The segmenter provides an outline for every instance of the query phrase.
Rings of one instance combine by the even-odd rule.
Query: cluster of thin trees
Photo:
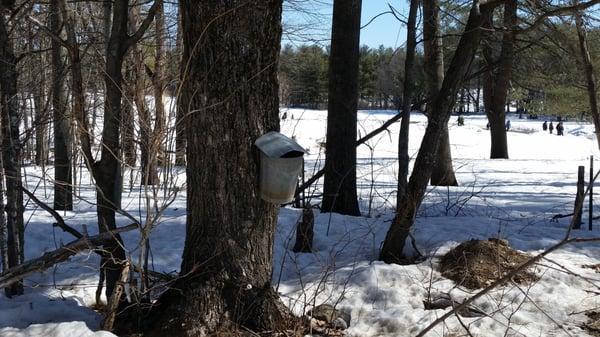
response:
[[[79,168],[87,170],[96,188],[99,233],[116,230],[115,214],[120,208],[124,168],[140,167],[142,185],[158,184],[158,166],[164,167],[172,163],[185,164],[183,123],[176,123],[177,144],[174,153],[166,152],[167,118],[163,96],[175,79],[166,63],[176,57],[180,45],[168,46],[167,39],[170,30],[163,0],[155,1],[150,5],[135,1],[69,3],[64,0],[47,1],[2,1],[0,20],[1,75],[0,84],[2,115],[3,192],[0,203],[3,207],[1,222],[3,268],[8,269],[22,265],[24,248],[23,195],[31,193],[23,186],[22,169],[28,162],[43,166],[52,164],[54,172],[53,210],[73,210],[74,174]],[[103,244],[101,280],[106,280],[106,294],[110,296],[119,277],[125,255],[119,235],[115,234],[113,239]],[[5,291],[10,296],[23,293],[22,282],[13,282]]]
[[[282,0],[180,1],[177,6],[158,0],[150,2],[130,0],[95,2],[0,0],[0,89],[2,156],[0,235],[3,271],[0,281],[9,297],[24,293],[21,270],[32,270],[24,259],[23,196],[36,197],[24,187],[21,175],[27,141],[35,139],[35,162],[40,165],[54,163],[54,207],[43,207],[59,220],[56,210],[72,210],[74,160],[79,157],[95,184],[99,236],[82,247],[94,249],[101,255],[100,289],[104,288],[110,310],[122,305],[122,283],[132,277],[115,218],[123,213],[120,202],[124,168],[140,167],[142,185],[159,184],[159,171],[175,164],[187,166],[187,224],[180,274],[158,298],[147,298],[152,305],[133,312],[138,318],[126,327],[153,336],[210,336],[243,328],[258,332],[287,330],[302,325],[281,303],[271,285],[273,246],[278,207],[257,197],[259,160],[253,142],[268,131],[279,130],[281,35]],[[374,133],[400,119],[398,159],[399,169],[396,216],[383,243],[379,259],[388,263],[405,262],[404,246],[428,185],[456,185],[447,124],[461,91],[474,76],[482,76],[483,105],[491,126],[491,158],[508,158],[504,110],[510,90],[519,37],[561,20],[573,18],[579,37],[579,61],[586,79],[593,121],[599,131],[595,71],[586,34],[585,12],[600,0],[550,4],[523,2],[515,0],[475,0],[462,10],[463,24],[457,24],[453,49],[444,44],[439,0],[412,0],[405,22],[407,29],[399,114]],[[297,191],[324,175],[322,211],[360,216],[356,182],[356,147],[375,134],[357,140],[357,109],[359,105],[361,0],[335,0],[328,57],[326,162],[324,168]],[[411,108],[424,103],[428,124],[410,175],[408,147]],[[176,96],[175,124],[169,125],[163,99],[166,91]],[[50,70],[48,85],[26,85],[41,82],[46,64]],[[424,85],[421,91],[414,86],[421,71]],[[143,267],[134,266],[135,273],[148,273]],[[423,48],[422,63],[417,58],[417,49]],[[169,146],[169,132],[173,135],[175,146]]]

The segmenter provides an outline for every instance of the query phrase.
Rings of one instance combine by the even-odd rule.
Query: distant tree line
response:
[[[314,109],[320,108],[324,109],[327,105],[327,86],[329,47],[325,48],[315,44],[311,45],[303,45],[296,47],[288,44],[282,47],[280,58],[279,76],[280,84],[280,101],[282,105],[292,107],[302,107]],[[396,109],[402,105],[402,92],[404,77],[404,61],[406,56],[405,49],[397,49],[381,46],[375,49],[364,45],[360,48],[359,59],[359,79],[358,107],[362,109]],[[415,102],[423,99],[423,71],[417,71],[415,78]],[[422,69],[423,54],[416,54],[417,69]]]

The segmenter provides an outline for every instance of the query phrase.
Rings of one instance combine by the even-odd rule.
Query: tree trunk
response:
[[[400,202],[400,206],[397,210],[395,219],[386,236],[380,255],[381,260],[388,263],[400,262],[404,257],[403,252],[406,239],[409,234],[418,210],[425,194],[427,184],[430,179],[439,142],[445,125],[447,125],[457,92],[469,68],[480,41],[482,19],[480,10],[489,10],[488,6],[476,4],[471,9],[468,21],[455,52],[440,90],[431,103],[432,110],[439,113],[431,115],[419,150],[409,182],[407,192]]]
[[[158,179],[156,163],[156,153],[153,144],[153,132],[150,113],[146,103],[146,82],[143,51],[141,46],[137,45],[132,47],[132,57],[134,81],[133,80],[132,94],[137,110],[140,129],[140,136],[141,182],[142,185],[154,185],[158,184]],[[131,12],[130,26],[130,30],[134,32],[140,21],[140,6],[134,6]]]
[[[19,135],[20,135],[19,125],[20,121],[17,85],[17,60],[14,54],[13,47],[3,11],[0,15],[0,94],[2,145],[2,161],[6,183],[6,205],[7,233],[6,237],[7,245],[7,264],[4,268],[11,268],[22,263],[24,256],[23,196],[21,188],[21,152]],[[19,281],[5,289],[5,295],[10,296],[23,294],[23,283]],[[1,5],[0,10],[4,10]]]
[[[431,186],[458,186],[453,167],[451,151],[448,128],[446,124],[443,128],[442,132],[440,136],[435,164],[432,172],[431,181]]]
[[[166,117],[163,99],[163,95],[165,84],[165,73],[164,69],[165,53],[165,37],[166,33],[164,15],[164,7],[163,0],[154,0],[159,3],[155,18],[155,66],[152,78],[153,89],[155,108],[155,120],[152,141],[152,160],[158,165],[163,166],[168,163],[167,151],[165,151],[164,142],[166,138]],[[159,183],[157,178],[156,183]]]
[[[8,231],[5,210],[6,212],[4,198],[5,191],[5,187],[4,183],[5,179],[3,165],[2,160],[2,156],[0,156],[0,264],[2,273],[3,272],[11,267],[11,263],[8,257]],[[14,238],[13,240],[13,248],[14,246]]]
[[[585,74],[591,115],[594,123],[596,138],[600,149],[600,112],[598,106],[598,101],[597,94],[598,96],[597,80],[595,74],[594,65],[591,58],[588,43],[586,27],[583,21],[581,13],[579,11],[575,11],[575,20],[581,55],[581,62],[583,66]],[[574,0],[572,4],[577,5],[580,1]]]
[[[112,5],[113,1],[104,1],[102,4],[103,13],[102,18],[103,22],[102,26],[103,30],[104,44],[105,42],[108,46],[108,43],[110,37],[112,21]]]
[[[48,125],[49,123],[47,114],[48,110],[48,107],[46,103],[46,94],[45,90],[46,84],[45,75],[45,71],[41,71],[39,76],[39,81],[35,89],[34,97],[35,113],[34,117],[35,133],[35,164],[42,167],[48,163]],[[40,65],[44,65],[43,58],[41,55],[38,59]]]
[[[128,34],[129,10],[129,1],[114,1],[112,15],[112,24],[106,52],[106,63],[104,75],[104,80],[106,89],[104,104],[104,125],[102,133],[102,143],[101,160],[94,165],[94,177],[96,181],[97,195],[97,208],[99,231],[103,232],[116,229],[115,210],[120,207],[121,190],[122,184],[119,159],[121,155],[120,137],[120,125],[122,118],[122,108],[121,104],[123,89],[123,80],[122,71],[124,59],[129,48],[138,42],[153,19],[156,8],[155,2],[150,9],[148,15],[134,34]],[[125,256],[120,236],[116,235],[114,240],[105,246],[107,257],[102,258],[102,269],[106,276],[106,297],[110,298],[116,284],[120,278]]]
[[[183,17],[184,47],[181,100],[188,109],[187,125],[188,186],[186,239],[181,270],[182,279],[158,301],[146,330],[149,336],[214,336],[240,325],[256,331],[278,330],[294,322],[283,307],[271,287],[272,251],[277,214],[277,206],[259,199],[258,184],[259,156],[252,144],[260,136],[269,131],[279,130],[277,70],[281,29],[281,0],[237,0],[228,2],[183,0],[180,4]]]
[[[70,120],[67,110],[67,99],[65,91],[65,70],[61,44],[53,38],[51,42],[52,72],[52,100],[54,132],[54,164],[55,168],[54,175],[54,210],[72,210],[73,206],[72,191],[72,167],[71,163],[72,155]],[[50,29],[55,35],[60,36],[62,29],[62,22],[57,0],[50,1]]]
[[[483,53],[487,66],[484,75],[483,88],[484,106],[490,125],[491,133],[491,144],[490,159],[508,159],[508,150],[505,123],[506,114],[505,109],[512,71],[512,65],[514,57],[514,50],[515,28],[517,17],[517,5],[516,0],[507,0],[504,4],[504,25],[506,29],[503,30],[501,48],[498,61],[494,60],[493,42],[488,40],[483,46]],[[485,21],[484,25],[488,32],[492,30],[493,10],[488,13],[484,13]],[[497,67],[493,66],[497,62]]]
[[[437,96],[444,79],[444,71],[442,33],[440,27],[440,4],[439,0],[423,0],[424,16],[423,24],[424,46],[424,63],[425,75],[428,97],[432,98]],[[438,147],[436,158],[431,177],[431,185],[436,186],[457,186],[458,184],[454,174],[447,122],[443,127]],[[427,104],[427,115],[430,121],[434,115],[440,114],[445,115],[446,111],[436,111],[433,104]]]
[[[466,91],[466,110],[465,108],[466,113],[470,113],[470,107],[472,102],[471,98],[472,98],[470,90],[470,80],[467,84],[466,88],[463,88],[463,91]]]
[[[475,103],[475,113],[479,113],[480,112],[481,96],[481,75],[477,75],[477,89]]]
[[[175,149],[176,159],[175,164],[178,166],[186,166],[185,154],[186,150],[185,127],[185,115],[186,107],[182,106],[178,103],[177,106],[175,132],[176,130],[175,139]],[[181,11],[179,11],[179,17],[177,29],[176,45],[176,49],[177,55],[182,55],[182,43],[183,37],[181,19]],[[179,89],[181,85],[181,78],[178,83],[176,93],[179,94]],[[179,64],[182,65],[182,60],[179,60]],[[179,102],[179,99],[176,100]]]
[[[76,129],[79,140],[86,165],[93,175],[93,169],[94,158],[91,149],[91,140],[93,137],[92,130],[88,124],[88,117],[85,111],[85,93],[83,85],[83,79],[81,61],[79,50],[79,46],[76,37],[74,26],[74,19],[68,13],[66,0],[57,0],[62,14],[63,22],[66,32],[66,38],[68,45],[68,55],[70,63],[71,80],[72,108],[72,114],[76,121]]]
[[[106,65],[104,71],[104,80],[106,88],[104,102],[104,124],[102,132],[102,147],[100,161],[94,161],[91,146],[90,134],[84,108],[85,99],[81,71],[81,61],[79,57],[79,49],[73,25],[70,19],[66,20],[65,25],[67,32],[67,42],[71,64],[73,93],[73,109],[74,115],[77,120],[79,134],[86,163],[94,178],[96,183],[98,226],[101,233],[116,229],[115,210],[120,207],[121,182],[120,165],[121,148],[119,140],[122,120],[121,102],[122,96],[122,67],[126,51],[139,40],[152,21],[156,10],[156,4],[152,5],[146,18],[134,34],[128,35],[128,15],[129,5],[128,1],[117,1],[112,8],[112,17],[105,17],[105,26],[112,21],[106,52]],[[101,264],[101,270],[106,280],[106,296],[110,299],[116,283],[120,277],[122,265],[125,255],[120,237],[117,233],[112,241],[105,246]],[[66,0],[57,0],[60,6],[64,18],[68,18]]]
[[[406,57],[404,67],[405,79],[404,77],[403,100],[402,112],[403,114],[400,129],[398,150],[399,168],[398,179],[397,206],[399,206],[399,202],[406,193],[408,173],[410,158],[408,150],[409,142],[410,114],[412,109],[411,104],[413,99],[414,85],[416,38],[416,20],[419,4],[419,0],[411,0],[407,25],[407,30]]]
[[[133,62],[128,57],[126,64],[125,76],[126,86],[126,97],[123,102],[123,119],[122,123],[123,127],[122,133],[123,147],[123,160],[125,165],[131,168],[135,167],[137,158],[136,151],[135,119],[134,106],[134,88],[136,85],[136,80]]]
[[[357,111],[358,89],[360,25],[361,11],[361,0],[334,0],[331,48],[329,60],[329,84],[325,171],[323,193],[322,210],[326,212],[334,212],[350,215],[360,215],[356,186],[356,149],[355,145],[357,134]]]

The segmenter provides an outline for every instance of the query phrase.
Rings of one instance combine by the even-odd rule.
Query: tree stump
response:
[[[310,204],[308,204],[303,210],[302,216],[302,220],[298,223],[296,233],[296,239],[295,244],[293,250],[295,252],[312,252],[312,248],[314,233],[314,214]]]

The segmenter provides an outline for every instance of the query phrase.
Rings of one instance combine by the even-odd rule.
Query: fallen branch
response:
[[[30,191],[25,188],[21,187],[22,191],[36,204],[41,208],[51,214],[56,221],[54,225],[59,227],[65,232],[67,232],[74,236],[76,239],[80,239],[84,237],[83,234],[67,224],[66,223],[60,214],[53,209],[45,203],[40,200]],[[169,280],[172,278],[170,276],[164,273],[148,270],[147,273],[152,276],[159,279],[165,280]],[[138,266],[136,264],[132,264],[133,270],[139,273],[142,269]],[[102,257],[103,252],[96,250],[93,251]],[[136,225],[141,226],[137,220],[131,225]]]
[[[554,215],[551,219],[551,221],[555,221],[555,222],[559,219],[561,218],[570,217],[574,215],[574,213],[571,213],[567,214],[558,214]]]
[[[68,260],[72,256],[84,250],[96,250],[106,242],[114,238],[116,234],[133,230],[139,227],[135,223],[130,225],[105,232],[99,234],[91,237],[85,236],[55,250],[44,254],[37,258],[33,259],[15,267],[11,268],[0,274],[0,288],[6,287],[32,273],[42,271],[51,267],[58,263]]]

